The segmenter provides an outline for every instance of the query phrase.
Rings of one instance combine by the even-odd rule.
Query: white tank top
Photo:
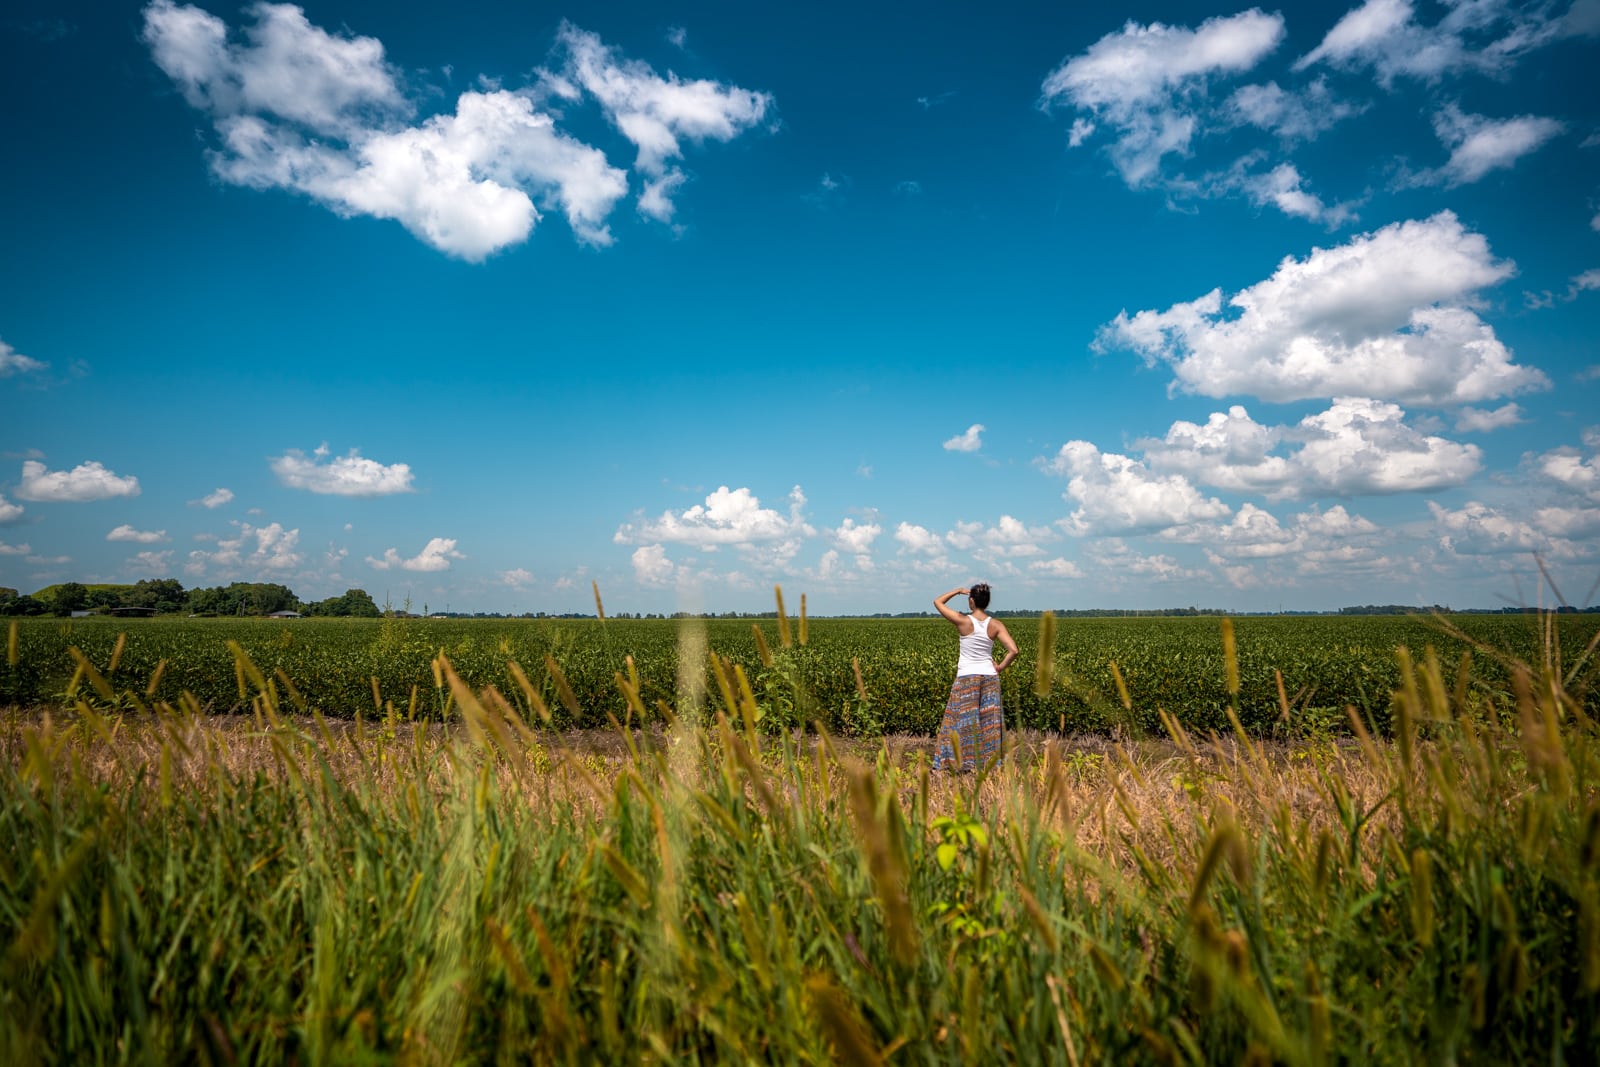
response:
[[[988,633],[990,618],[986,617],[982,620],[973,619],[973,632],[960,638],[959,655],[957,675],[997,675],[992,653],[993,639]]]

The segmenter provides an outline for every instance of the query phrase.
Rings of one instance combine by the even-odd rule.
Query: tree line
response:
[[[86,584],[70,581],[22,595],[16,589],[0,587],[0,616],[70,615],[84,611],[109,614],[121,608],[142,609],[160,614],[177,614],[211,616],[263,616],[282,611],[294,611],[313,616],[380,617],[383,613],[368,592],[353,587],[341,595],[318,601],[302,601],[289,587],[275,583],[234,582],[229,585],[186,590],[176,579],[145,579],[133,584]]]

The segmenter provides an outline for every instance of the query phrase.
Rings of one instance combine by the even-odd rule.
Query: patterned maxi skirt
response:
[[[965,771],[976,769],[1001,751],[1004,728],[999,675],[959,675],[953,684],[937,740],[934,768]],[[957,745],[959,744],[959,766],[957,760]]]

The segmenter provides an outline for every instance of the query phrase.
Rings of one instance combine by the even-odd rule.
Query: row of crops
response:
[[[437,716],[449,710],[433,666],[441,653],[474,688],[493,685],[531,717],[541,700],[561,727],[596,727],[629,711],[617,678],[634,678],[646,709],[682,708],[697,685],[716,692],[710,657],[694,653],[696,664],[680,672],[680,647],[704,647],[745,672],[772,726],[820,720],[837,732],[931,733],[939,724],[955,661],[955,631],[941,620],[812,619],[803,634],[780,622],[633,620],[19,620],[0,679],[0,706],[45,707],[91,693],[73,648],[106,677],[118,700],[195,698],[203,708],[220,713],[245,708],[247,697],[235,647],[283,689],[287,699],[328,716],[372,715],[391,705],[403,714]],[[1398,652],[1437,656],[1448,678],[1458,676],[1464,654],[1474,659],[1464,700],[1489,700],[1511,686],[1500,653],[1535,665],[1555,661],[1575,692],[1588,694],[1596,656],[1585,655],[1600,625],[1595,616],[1397,616],[1389,617],[1253,617],[1234,620],[1240,692],[1235,703],[1229,697],[1220,621],[1213,618],[1062,619],[1054,627],[1054,684],[1043,697],[1034,688],[1041,623],[1031,618],[1007,622],[1024,655],[1003,680],[1007,723],[1014,728],[1157,731],[1162,709],[1193,730],[1227,729],[1226,708],[1233,702],[1246,726],[1263,732],[1283,728],[1285,704],[1293,727],[1336,727],[1352,705],[1382,728],[1399,678]]]

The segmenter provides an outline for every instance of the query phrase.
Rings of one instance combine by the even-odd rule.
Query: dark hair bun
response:
[[[977,610],[986,610],[990,600],[991,593],[990,586],[986,583],[976,583],[970,587],[968,596],[970,605]]]

